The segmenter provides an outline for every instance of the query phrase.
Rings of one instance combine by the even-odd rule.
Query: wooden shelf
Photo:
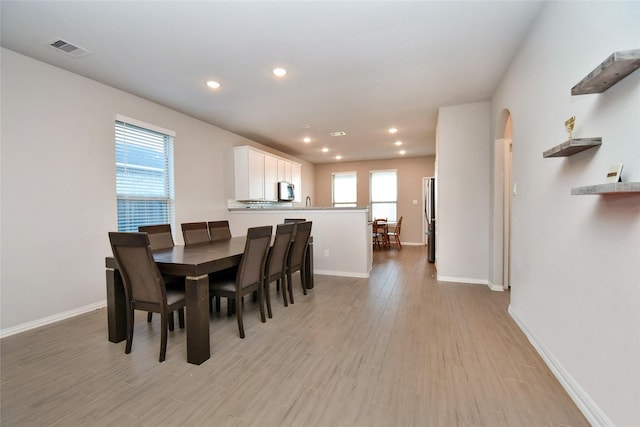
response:
[[[576,95],[602,93],[620,81],[640,67],[640,49],[614,52],[583,79],[571,89],[571,94]]]
[[[571,189],[571,195],[600,195],[613,194],[636,193],[640,193],[640,182],[619,182],[617,183],[610,183],[587,186],[579,187]]]
[[[602,137],[598,137],[594,138],[589,138],[571,139],[543,152],[543,158],[554,157],[566,157],[588,149],[596,147],[601,145],[602,141]]]

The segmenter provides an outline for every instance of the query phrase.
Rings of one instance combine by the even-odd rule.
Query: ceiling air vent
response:
[[[86,55],[90,53],[89,51],[83,48],[73,44],[61,39],[57,39],[48,44],[53,48],[74,57],[80,57]]]

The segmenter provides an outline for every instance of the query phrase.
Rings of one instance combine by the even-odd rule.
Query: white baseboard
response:
[[[489,282],[488,285],[489,288],[493,291],[501,292],[505,290],[504,289],[502,285],[494,284]]]
[[[346,277],[365,278],[369,278],[370,276],[369,272],[365,273],[359,273],[339,271],[324,270],[320,270],[314,269],[314,275],[320,275],[335,276]]]
[[[455,282],[459,283],[476,284],[486,285],[489,286],[489,284],[488,280],[471,278],[452,277],[448,276],[442,276],[438,275],[437,278],[438,281]]]
[[[33,329],[60,321],[69,318],[106,307],[107,303],[105,299],[103,301],[75,309],[36,320],[12,327],[0,330],[0,338],[6,337]]]
[[[508,312],[525,335],[557,379],[592,426],[597,427],[614,427],[615,425],[579,384],[563,366],[552,353],[548,351],[532,332],[527,327],[514,311],[511,305],[509,305]]]

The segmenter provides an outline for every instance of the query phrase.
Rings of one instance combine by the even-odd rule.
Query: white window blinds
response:
[[[383,171],[370,171],[371,207],[372,219],[386,218],[388,221],[393,222],[397,220],[397,170],[387,170]]]
[[[355,207],[357,204],[357,176],[356,172],[333,173],[333,205],[336,207]]]
[[[116,177],[118,230],[123,232],[138,231],[138,225],[172,224],[174,216],[173,152],[173,135],[163,133],[119,120],[115,121],[116,169]]]

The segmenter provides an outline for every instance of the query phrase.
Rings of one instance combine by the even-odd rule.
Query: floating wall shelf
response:
[[[612,194],[635,193],[640,193],[640,182],[618,182],[616,183],[610,183],[587,186],[579,187],[571,189],[571,195],[601,195]]]
[[[576,95],[602,93],[632,73],[640,67],[640,48],[635,50],[619,51],[612,54],[583,79],[571,89],[571,94]]]
[[[602,141],[602,137],[597,137],[593,138],[589,138],[571,139],[567,141],[543,152],[543,158],[554,157],[566,157],[588,149],[596,147],[601,145]]]

